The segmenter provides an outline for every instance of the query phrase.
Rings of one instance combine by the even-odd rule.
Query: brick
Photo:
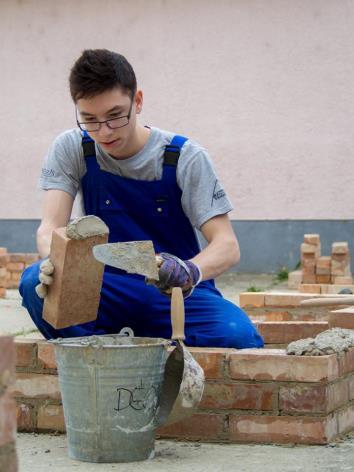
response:
[[[354,428],[354,404],[350,404],[352,405],[348,405],[341,410],[337,412],[338,424],[339,435],[353,430]]]
[[[55,355],[54,345],[42,341],[38,343],[38,355],[39,365],[43,367],[43,368],[52,369],[56,369],[57,365]]]
[[[5,298],[6,296],[6,288],[0,287],[0,298]]]
[[[0,255],[0,267],[6,267],[6,266],[9,262],[9,255],[7,254],[2,254],[4,255]]]
[[[334,284],[339,285],[353,285],[353,279],[351,275],[349,276],[335,276],[334,279]]]
[[[310,293],[317,294],[321,293],[321,286],[317,284],[300,284],[299,289],[300,292],[305,293]]]
[[[300,270],[295,271],[289,272],[288,277],[288,288],[291,289],[295,289],[297,290],[302,281],[302,271]]]
[[[11,442],[0,448],[0,471],[3,472],[17,472],[18,470],[18,462],[15,445],[15,442]]]
[[[350,251],[349,250],[348,242],[335,242],[333,243],[332,244],[332,254],[346,254]]]
[[[23,262],[9,262],[6,267],[8,271],[13,272],[21,272],[24,270],[25,266]]]
[[[18,373],[16,383],[11,389],[16,399],[17,398],[44,398],[60,400],[61,398],[58,379],[57,375],[51,375],[32,373]]]
[[[0,447],[6,444],[15,440],[16,436],[16,404],[9,392],[5,392],[0,398]]]
[[[23,403],[19,403],[17,406],[17,427],[18,431],[24,431],[31,432],[36,429],[36,418],[35,413],[34,406],[29,404]]]
[[[354,372],[354,347],[353,347],[348,350],[348,351],[340,353],[338,356],[339,360],[339,372],[341,376]]]
[[[55,328],[62,328],[95,320],[97,316],[104,265],[96,260],[92,253],[93,246],[104,243],[108,241],[108,234],[94,236],[79,240],[70,239],[66,237],[66,228],[57,228],[53,233],[50,253],[50,257],[55,269],[54,283],[49,287],[48,294],[45,298],[44,305],[43,318]]]
[[[39,260],[39,254],[37,253],[11,253],[9,254],[10,258],[10,262],[20,262],[26,264],[32,264]]]
[[[250,384],[242,383],[225,383],[221,384],[215,383],[207,383],[205,389],[201,403],[199,408],[214,409],[226,409],[269,410],[273,410],[277,409],[277,397],[278,389],[277,385],[268,383],[254,383]]]
[[[301,254],[311,254],[311,255],[316,253],[316,245],[304,243],[302,243],[300,247],[300,250]]]
[[[303,272],[303,279],[302,279],[304,284],[315,284],[316,282],[316,276],[314,272],[311,274],[309,274],[304,271]]]
[[[331,311],[329,317],[329,324],[330,328],[337,327],[348,329],[353,329],[354,331],[354,307],[350,308],[346,308],[339,310]]]
[[[265,306],[289,307],[299,306],[300,302],[301,301],[307,298],[311,298],[309,296],[298,293],[297,294],[274,292],[270,292],[265,294]]]
[[[320,256],[316,261],[316,274],[319,274],[326,275],[330,274],[331,268],[331,257],[329,256]]]
[[[15,339],[16,356],[17,358],[16,363],[17,367],[32,367],[36,364],[37,350],[37,340],[31,339],[19,339]]]
[[[60,405],[43,405],[38,408],[37,427],[38,430],[51,431],[65,432],[65,423],[63,411],[63,407]]]
[[[5,336],[0,338],[0,353],[1,351],[0,360],[0,393],[10,385],[14,383],[15,377],[15,370],[16,356],[15,349],[12,336]]]
[[[239,303],[240,307],[245,307],[249,306],[258,307],[263,307],[265,303],[265,294],[262,292],[244,292],[239,295]]]
[[[6,278],[7,274],[7,269],[5,267],[1,267],[0,270],[0,278]]]
[[[231,414],[230,417],[230,440],[238,442],[285,443],[312,444],[325,444],[332,440],[337,434],[337,422],[335,416],[327,417],[273,416],[260,416],[244,415],[240,416]]]
[[[329,274],[316,274],[316,283],[319,284],[329,284],[331,281],[331,275]]]
[[[227,354],[235,351],[233,349],[217,348],[189,348],[190,351],[195,359],[200,365],[203,369],[205,374],[206,379],[218,379],[224,377],[224,365],[226,356]]]
[[[320,235],[318,234],[304,234],[304,243],[310,244],[313,245],[319,245],[320,243]]]
[[[157,429],[157,435],[161,437],[178,438],[200,440],[200,439],[211,440],[216,440],[222,436],[225,422],[225,416],[216,414],[202,414],[198,413],[189,418],[173,424],[161,427]]]
[[[349,393],[349,398],[350,400],[354,400],[354,374],[353,374],[349,377],[348,381]]]
[[[328,329],[328,322],[324,321],[285,321],[277,322],[265,321],[257,324],[257,328],[262,337],[263,337],[266,344],[287,344],[293,341],[309,337],[314,337],[321,332]]]
[[[17,284],[20,280],[22,275],[22,272],[13,272],[12,271],[10,280],[16,282]]]
[[[354,294],[354,285],[342,285],[335,284],[331,285],[328,285],[327,290],[327,294],[339,294],[340,291],[347,288],[351,289],[353,292]]]
[[[279,396],[279,408],[283,414],[306,413],[318,413],[327,414],[347,403],[349,395],[348,388],[348,379],[342,379],[329,385],[322,384],[312,385],[300,384],[290,385],[290,384],[280,387]]]
[[[243,349],[229,355],[230,378],[240,380],[270,380],[285,381],[308,382],[315,382],[330,381],[339,377],[339,367],[336,355],[318,356],[296,356],[286,355],[285,350],[281,349]]]
[[[350,264],[350,260],[349,255],[338,255],[334,254],[333,256],[332,254],[331,267],[331,275],[334,276],[347,276],[351,275]]]
[[[7,248],[3,247],[0,247],[0,255],[6,255],[7,253]]]

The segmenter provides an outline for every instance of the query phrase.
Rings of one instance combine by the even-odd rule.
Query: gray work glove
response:
[[[174,255],[167,253],[161,253],[157,256],[157,260],[159,268],[159,281],[148,279],[147,283],[155,285],[160,291],[162,293],[171,297],[172,289],[174,287],[181,287],[184,298],[190,297],[195,287],[201,280],[202,276],[200,268],[195,264],[189,260],[184,261]]]
[[[41,283],[36,286],[35,289],[38,296],[43,299],[46,297],[48,290],[48,286],[52,284],[53,283],[53,279],[54,267],[51,261],[47,258],[41,262],[40,267],[39,279]]]

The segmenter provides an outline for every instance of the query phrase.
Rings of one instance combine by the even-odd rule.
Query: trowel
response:
[[[158,267],[158,259],[156,258],[153,244],[151,240],[147,240],[145,241],[117,242],[117,243],[100,244],[93,247],[93,253],[95,258],[99,261],[103,263],[125,271],[129,273],[144,275],[150,279],[159,280]]]

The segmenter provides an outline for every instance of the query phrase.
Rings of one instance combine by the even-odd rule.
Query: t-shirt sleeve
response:
[[[51,145],[44,161],[39,180],[39,187],[44,190],[55,189],[64,191],[75,197],[79,188],[81,178],[85,171],[81,157],[80,143],[74,134],[66,132],[58,136]]]
[[[212,162],[206,150],[199,146],[188,141],[182,149],[177,168],[177,182],[182,191],[182,199],[181,201],[184,212],[191,222],[192,225],[198,229],[207,221],[215,216],[225,214],[231,211],[233,207],[215,172]]]

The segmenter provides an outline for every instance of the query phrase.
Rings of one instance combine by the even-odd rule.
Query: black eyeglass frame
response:
[[[95,132],[99,131],[101,129],[101,125],[105,123],[107,124],[108,128],[113,129],[117,129],[122,128],[128,125],[130,120],[133,104],[134,100],[132,100],[131,103],[129,110],[127,115],[120,116],[116,118],[112,118],[107,120],[101,121],[79,122],[78,117],[78,111],[76,106],[75,108],[76,118],[76,122],[81,131]],[[119,120],[123,118],[127,118],[128,121],[124,125],[112,127],[110,123],[112,121]],[[83,125],[87,125],[87,124],[91,125],[95,124],[99,127],[98,128],[94,130],[88,130],[84,127],[81,126]]]

